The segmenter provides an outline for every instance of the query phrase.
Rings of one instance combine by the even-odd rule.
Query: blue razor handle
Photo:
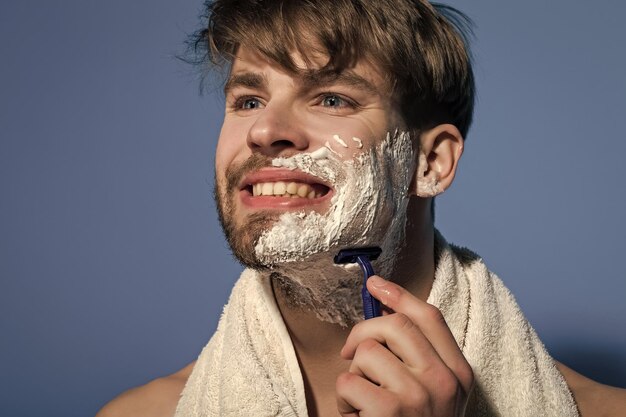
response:
[[[364,315],[365,320],[381,316],[381,311],[380,302],[370,294],[366,287],[366,283],[369,278],[374,275],[374,271],[368,257],[366,256],[357,256],[356,260],[363,272],[364,276],[362,291],[362,296]]]
[[[362,247],[360,248],[354,248],[342,249],[334,258],[334,262],[337,264],[358,263],[362,270],[364,275],[362,291],[362,297],[364,316],[365,320],[381,316],[381,309],[379,301],[372,296],[367,289],[366,284],[367,280],[375,273],[370,261],[377,259],[382,251],[380,247]]]

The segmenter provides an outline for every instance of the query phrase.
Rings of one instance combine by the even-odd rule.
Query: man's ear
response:
[[[464,148],[464,140],[460,132],[453,124],[440,124],[421,133],[419,138],[420,144],[416,171],[410,189],[410,194],[422,197],[433,197],[445,191],[451,184],[455,176],[457,167]]]

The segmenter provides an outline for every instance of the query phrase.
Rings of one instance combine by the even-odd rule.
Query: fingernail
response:
[[[388,301],[392,294],[392,288],[387,287],[388,281],[384,279],[379,276],[374,276],[369,277],[368,282],[371,282],[371,285],[377,292],[376,298],[384,305],[388,305]]]
[[[386,285],[387,283],[387,281],[380,277],[375,275],[372,276],[368,278],[368,281],[371,282],[371,285],[376,288],[380,288]]]

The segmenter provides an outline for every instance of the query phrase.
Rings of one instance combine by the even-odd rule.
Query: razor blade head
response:
[[[340,250],[338,254],[334,258],[335,264],[341,264],[356,263],[359,256],[363,256],[367,257],[370,261],[377,259],[382,252],[381,248],[377,247],[363,247],[361,248],[354,248],[344,249]]]

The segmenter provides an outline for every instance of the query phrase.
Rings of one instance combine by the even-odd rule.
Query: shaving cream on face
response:
[[[347,148],[348,148],[348,146],[345,141],[342,140],[340,136],[335,134],[334,136],[333,134],[333,140],[334,140],[342,146],[342,147]]]
[[[426,156],[421,150],[419,154],[418,169],[418,174],[416,184],[417,185],[416,194],[420,197],[433,197],[443,192],[443,190],[438,182],[436,178],[425,178],[424,173],[427,169],[428,165]]]
[[[326,141],[324,145],[328,150],[334,154],[339,158],[341,157],[341,155],[333,149],[328,141]]]
[[[409,133],[395,131],[376,146],[350,160],[341,160],[327,143],[323,149],[330,149],[324,153],[319,150],[312,153],[298,154],[289,158],[277,158],[272,161],[273,166],[297,169],[319,178],[333,186],[333,194],[328,212],[302,211],[282,213],[273,225],[261,235],[255,246],[255,254],[258,261],[270,268],[273,278],[285,290],[293,304],[314,311],[320,319],[346,326],[361,319],[361,310],[359,294],[362,278],[358,267],[335,265],[332,260],[338,250],[346,247],[377,246],[382,247],[382,255],[374,264],[381,276],[389,276],[394,266],[394,259],[404,239],[410,182],[415,171],[415,155]]]

